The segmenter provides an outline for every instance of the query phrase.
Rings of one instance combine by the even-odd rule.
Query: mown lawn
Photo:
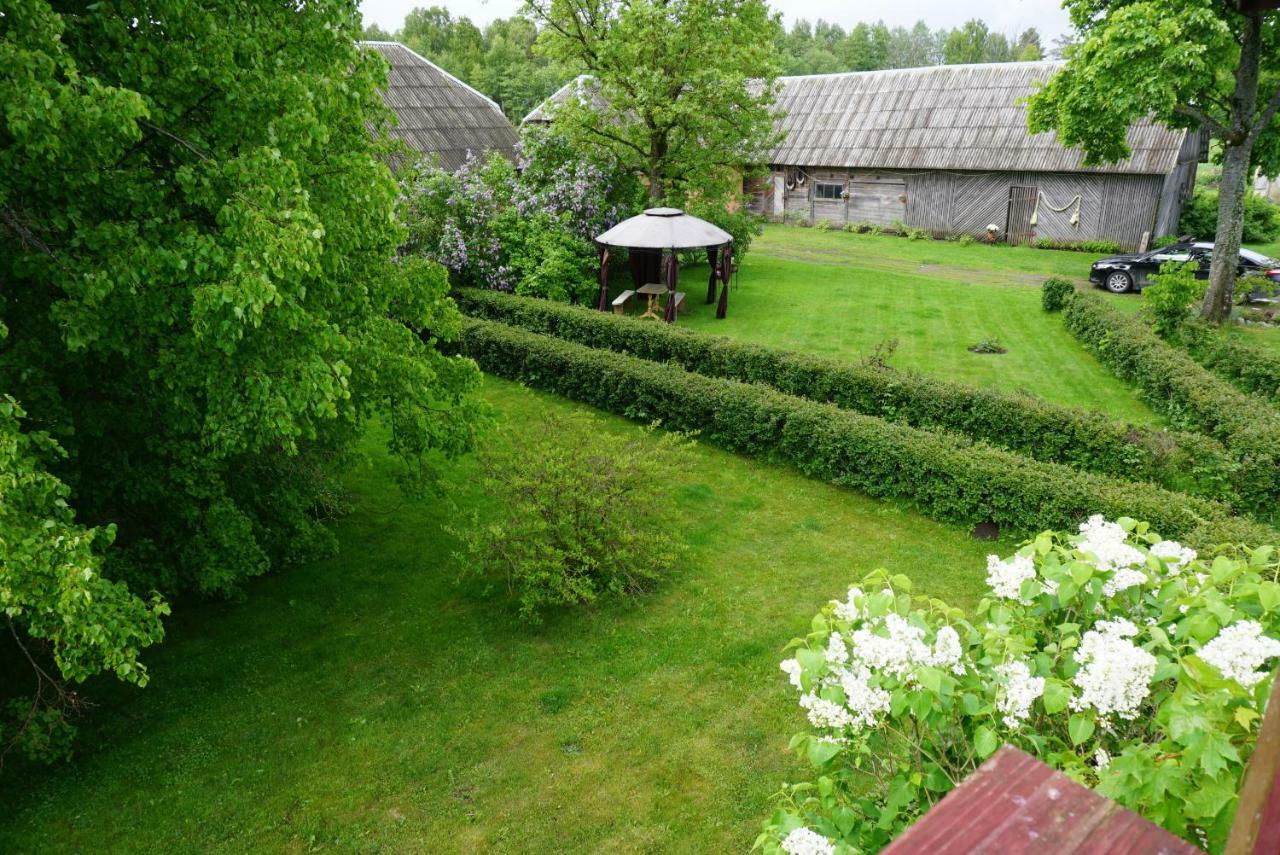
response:
[[[851,360],[864,358],[886,342],[896,342],[890,365],[969,384],[1034,394],[1054,402],[1092,409],[1137,422],[1159,422],[1159,418],[1064,330],[1059,318],[1041,311],[1039,284],[1051,274],[1086,282],[1091,256],[1083,253],[926,241],[771,225],[757,238],[742,265],[725,320],[715,320],[713,307],[704,305],[706,266],[687,268],[682,284],[689,308],[680,319],[687,326],[740,339]],[[1009,352],[998,355],[970,353],[966,348],[986,339],[995,339]]]
[[[983,582],[985,545],[959,530],[784,470],[701,446],[676,479],[671,521],[692,545],[688,560],[660,590],[639,602],[558,616],[536,629],[517,625],[503,596],[486,596],[477,584],[455,584],[454,541],[442,528],[453,516],[445,500],[409,503],[395,490],[383,456],[351,480],[358,510],[338,524],[340,556],[254,581],[244,603],[178,604],[165,644],[147,655],[153,684],[141,692],[103,683],[90,688],[101,705],[86,722],[81,752],[72,764],[46,771],[9,767],[0,778],[0,852],[372,851],[493,852],[742,851],[749,847],[776,787],[797,769],[785,745],[802,720],[777,666],[783,646],[826,600],[878,565],[911,575],[927,593],[972,605]],[[491,378],[485,386],[501,422],[493,442],[520,444],[522,430],[544,410],[583,411],[578,406]],[[445,490],[465,510],[485,508],[472,460],[448,467]],[[637,429],[618,418],[594,416],[613,435]]]

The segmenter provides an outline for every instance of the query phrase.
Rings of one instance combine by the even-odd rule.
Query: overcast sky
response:
[[[1029,27],[1038,27],[1047,48],[1054,37],[1068,29],[1067,17],[1060,7],[1060,0],[771,0],[773,6],[782,10],[787,27],[799,16],[814,21],[820,18],[848,28],[860,21],[871,22],[882,19],[890,26],[909,26],[922,18],[933,28],[958,26],[971,18],[981,18],[997,31],[1014,35]],[[511,16],[521,5],[521,0],[362,0],[361,7],[366,23],[376,23],[391,33],[398,29],[408,11],[419,6],[443,5],[456,17],[468,17],[481,27],[495,18]]]

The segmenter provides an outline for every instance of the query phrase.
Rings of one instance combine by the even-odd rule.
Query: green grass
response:
[[[959,382],[1009,391],[1024,390],[1056,403],[1082,407],[1141,423],[1160,422],[1157,416],[1065,331],[1058,317],[1042,312],[1038,285],[1050,274],[1085,281],[1092,256],[1082,253],[904,239],[782,226],[768,226],[743,263],[725,320],[716,321],[712,307],[704,305],[706,266],[687,268],[682,286],[689,296],[680,322],[690,327],[745,340],[851,360],[867,357],[878,344],[896,338],[897,348],[889,364]],[[990,337],[998,340],[1009,352],[999,355],[969,353],[967,347]]]
[[[803,722],[777,666],[784,645],[827,600],[879,565],[914,577],[923,591],[969,606],[980,593],[988,544],[899,508],[703,446],[675,479],[671,521],[691,545],[690,557],[658,591],[639,601],[558,616],[536,629],[515,624],[508,600],[454,581],[453,542],[442,528],[452,516],[445,501],[406,502],[391,485],[391,470],[383,457],[351,479],[358,510],[337,524],[341,555],[252,582],[242,603],[178,604],[165,644],[147,655],[153,684],[137,691],[102,681],[90,687],[101,706],[86,721],[81,753],[72,764],[44,771],[10,767],[0,778],[0,852],[346,851],[517,852],[745,851],[779,783],[799,773],[785,743]],[[495,442],[520,443],[521,429],[545,409],[578,410],[578,406],[490,378],[485,391],[501,419]],[[484,508],[472,460],[448,466],[444,488],[465,509]],[[598,416],[601,429],[616,434],[637,429],[618,418]]]

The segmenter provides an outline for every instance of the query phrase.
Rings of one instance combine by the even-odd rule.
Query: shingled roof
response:
[[[1026,127],[1026,106],[1019,102],[1063,65],[1059,61],[937,66],[906,69],[784,77],[777,80],[777,103],[783,140],[770,156],[770,164],[858,168],[1001,171],[1090,172],[1145,174],[1166,174],[1174,170],[1186,131],[1169,129],[1144,119],[1128,129],[1131,158],[1114,164],[1084,167],[1082,151],[1062,147],[1054,132],[1032,135]],[[558,90],[525,118],[525,122],[551,122],[555,107],[576,92],[595,97],[590,78],[580,77]]]
[[[1033,135],[1027,130],[1024,98],[1063,65],[1059,61],[944,66],[779,78],[777,105],[784,114],[779,125],[785,137],[771,157],[772,164],[876,168],[933,169],[1164,174],[1173,171],[1186,131],[1172,130],[1143,119],[1129,129],[1128,140],[1133,155],[1125,162],[1085,168],[1082,151],[1062,147],[1054,132]]]
[[[513,159],[517,136],[512,125],[495,102],[402,44],[383,41],[363,41],[360,45],[380,52],[390,64],[385,101],[398,118],[398,124],[391,132],[413,149],[437,157],[441,168],[455,170],[464,163],[468,152],[480,153],[494,149]]]

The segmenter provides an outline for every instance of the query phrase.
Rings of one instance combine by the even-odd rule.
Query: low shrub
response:
[[[1187,325],[1183,338],[1187,350],[1197,362],[1240,389],[1269,400],[1273,405],[1280,406],[1280,355],[1274,351],[1226,334],[1221,330],[1199,322]]]
[[[913,595],[910,579],[878,570],[817,614],[807,635],[792,642],[794,657],[781,663],[808,717],[810,729],[793,737],[791,747],[810,763],[814,780],[784,787],[756,845],[765,852],[878,852],[1004,744],[1014,745],[1210,852],[1222,852],[1274,673],[1269,665],[1280,653],[1280,569],[1271,546],[1219,555],[1210,563],[1177,542],[1161,540],[1146,523],[1093,517],[1075,534],[1045,532],[1004,560],[992,555],[987,566],[989,593],[970,616],[936,599]]]
[[[1138,389],[1149,404],[1176,425],[1196,430],[1221,441],[1236,456],[1241,468],[1238,484],[1246,505],[1273,515],[1280,499],[1280,412],[1235,388],[1193,360],[1188,354],[1162,340],[1141,318],[1121,312],[1098,295],[1075,293],[1063,315],[1067,329],[1094,351],[1116,376]]]
[[[1183,328],[1190,318],[1190,306],[1205,292],[1205,283],[1195,278],[1195,273],[1199,266],[1198,262],[1179,263],[1171,262],[1161,265],[1160,272],[1151,277],[1153,283],[1142,289],[1142,298],[1153,319],[1153,324],[1158,334],[1167,340],[1177,341]]]
[[[1081,240],[1077,241],[1042,237],[1034,240],[1031,246],[1041,249],[1084,252],[1107,255],[1111,255],[1120,252],[1121,248],[1119,244],[1113,241],[1099,240]]]
[[[1051,277],[1042,284],[1042,307],[1047,312],[1053,312],[1062,311],[1075,289],[1073,284],[1068,280],[1057,277]]]
[[[826,219],[819,219],[814,225],[815,230],[822,231],[830,231],[832,228],[832,223]]]
[[[1244,243],[1267,243],[1280,239],[1280,207],[1250,190],[1245,197],[1243,236]],[[1185,207],[1179,223],[1179,231],[1204,240],[1212,240],[1216,236],[1219,198],[1217,189],[1205,189],[1197,188],[1194,192],[1192,199]]]
[[[662,362],[672,361],[701,374],[771,385],[782,392],[915,426],[955,431],[1039,459],[1121,477],[1151,480],[1173,489],[1233,501],[1237,465],[1218,442],[1199,436],[1138,427],[1095,413],[1054,405],[1033,397],[975,388],[891,370],[883,362],[848,363],[746,343],[661,324],[649,324],[601,312],[465,288],[454,295],[463,312],[588,345]]]
[[[971,246],[977,243],[977,241],[972,234],[961,234],[955,237],[956,243],[961,246]]]
[[[502,510],[499,520],[470,519],[471,524],[453,531],[464,542],[460,555],[464,574],[502,580],[518,601],[520,617],[537,623],[549,608],[590,604],[603,596],[634,596],[654,586],[678,560],[685,547],[669,534],[670,483],[687,455],[688,441],[673,432],[654,437],[647,428],[628,441],[602,433],[589,419],[548,416],[539,425],[521,425],[525,437],[517,450],[481,452],[485,487]]]
[[[1253,521],[1232,515],[1223,504],[1165,490],[1150,484],[1114,479],[1032,459],[948,433],[933,433],[784,394],[768,387],[693,374],[681,368],[569,342],[490,321],[466,317],[457,347],[487,370],[602,409],[678,431],[699,433],[702,438],[733,451],[790,463],[808,475],[872,495],[905,500],[934,518],[967,524],[986,521],[1020,532],[1059,527],[1098,511],[1112,516],[1133,512],[1194,545],[1267,540],[1275,533]]]

